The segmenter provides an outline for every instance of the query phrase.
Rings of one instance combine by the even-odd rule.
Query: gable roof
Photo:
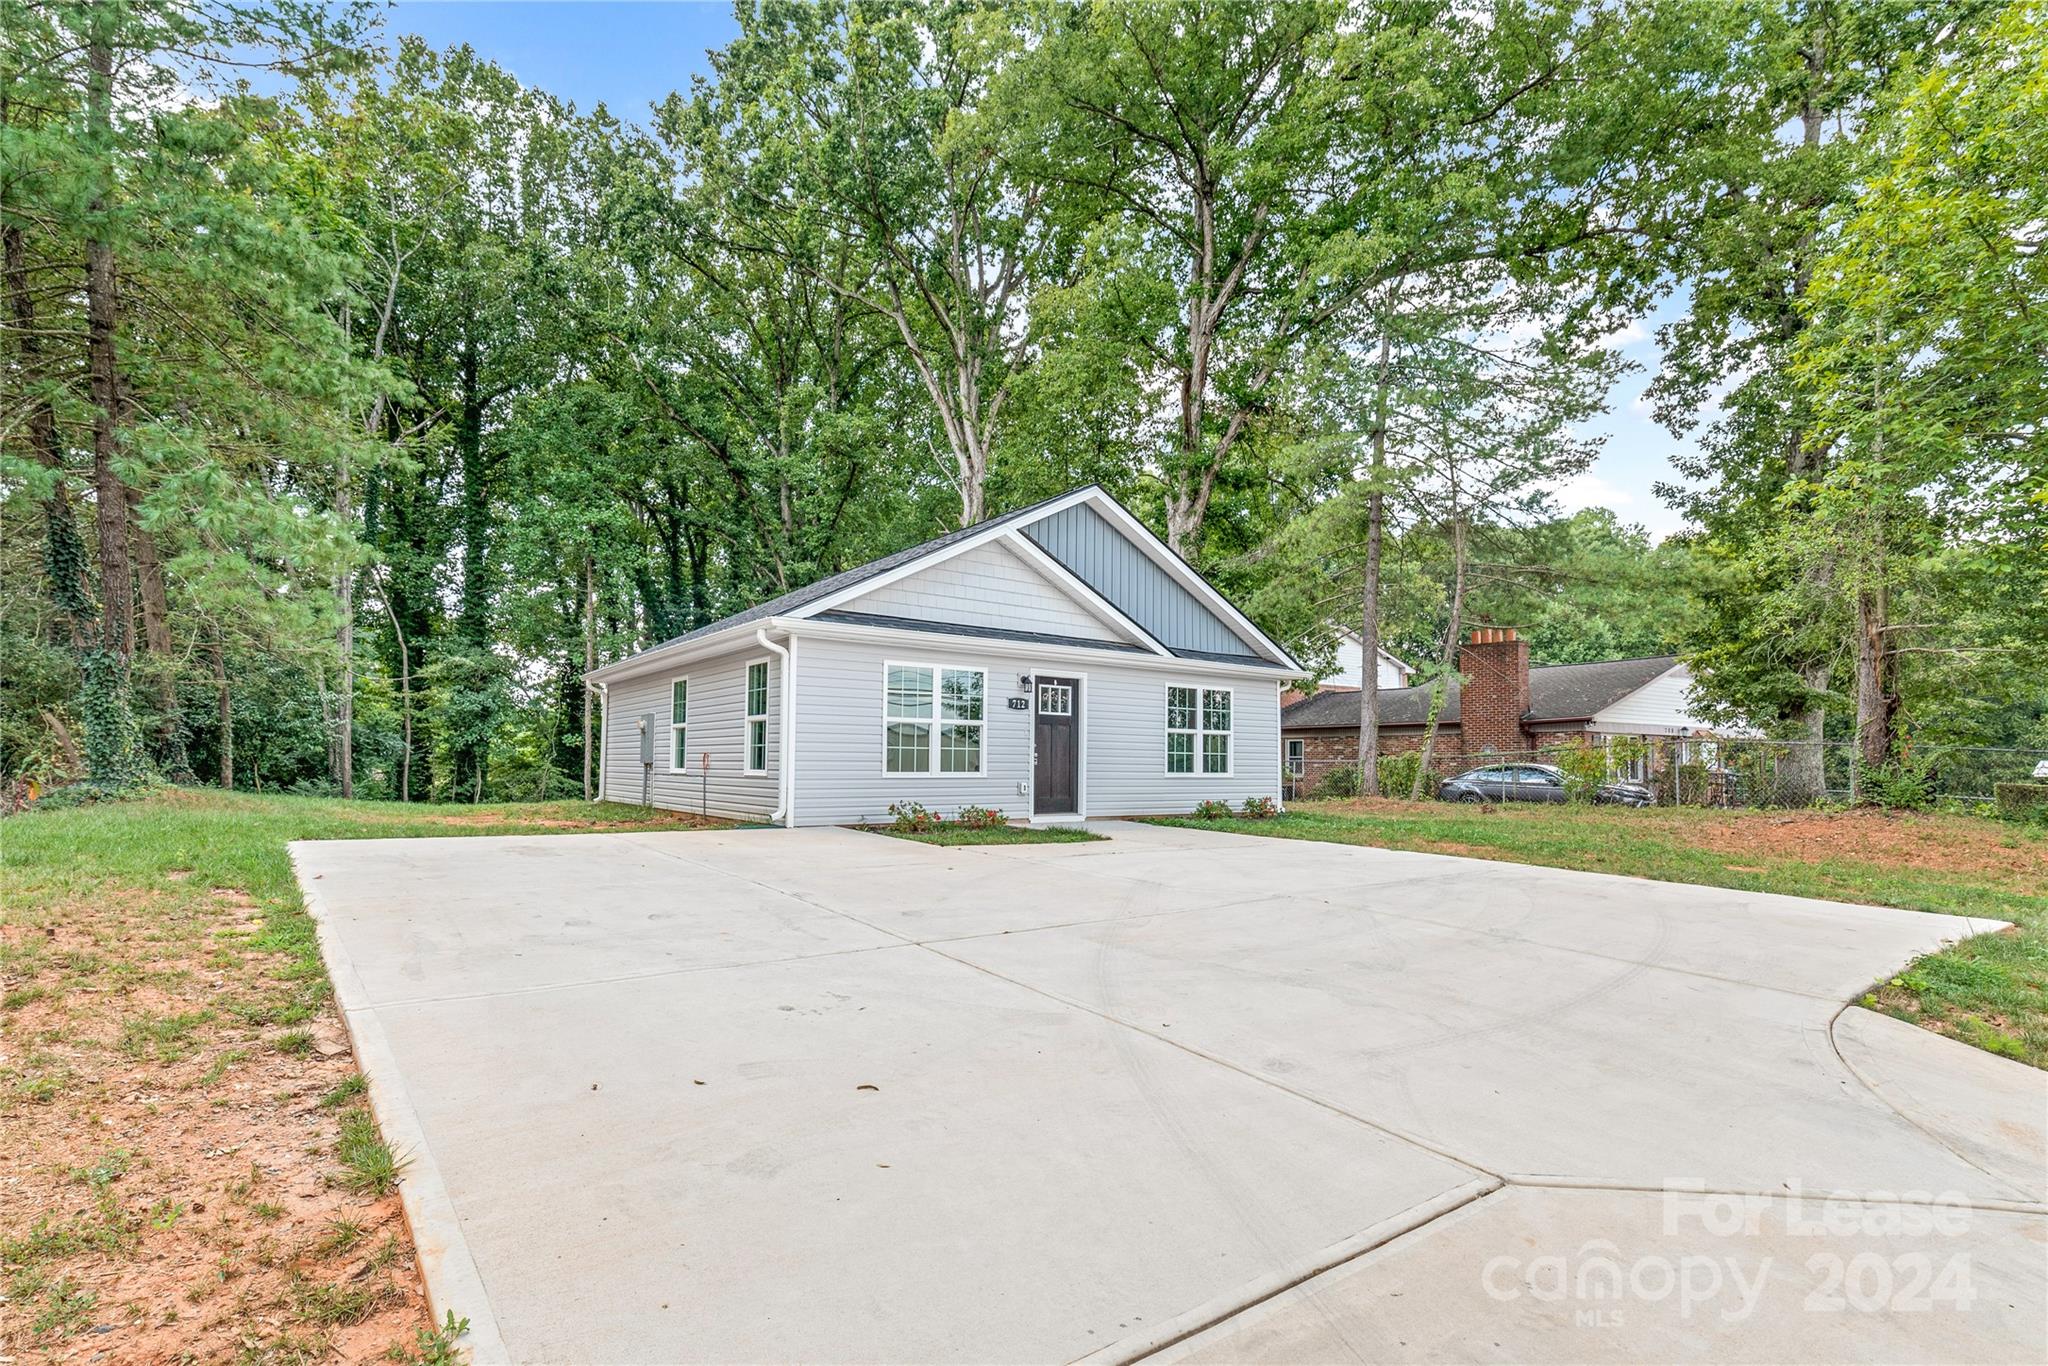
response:
[[[1586,719],[1657,678],[1679,663],[1675,655],[1637,659],[1536,667],[1529,669],[1531,706],[1522,719],[1537,724]],[[1286,729],[1358,728],[1362,720],[1362,694],[1354,689],[1320,691],[1285,708],[1281,724]],[[1427,722],[1430,689],[1429,685],[1380,690],[1380,723],[1381,727],[1422,726]],[[1460,685],[1454,680],[1449,683],[1439,718],[1444,725],[1460,722]]]
[[[797,588],[591,671],[586,678],[607,679],[650,662],[652,656],[687,652],[700,643],[750,625],[758,627],[776,618],[835,620],[848,623],[881,625],[884,619],[861,621],[863,614],[835,610],[859,589],[905,573],[920,563],[941,559],[1079,505],[1090,505],[1191,594],[1228,621],[1259,654],[1241,655],[1170,648],[1123,615],[1095,586],[1053,561],[1105,614],[1124,623],[1145,644],[1128,649],[1111,642],[1089,641],[1074,644],[1135,654],[1204,659],[1299,672],[1299,664],[1098,485],[1090,484],[943,535]],[[949,633],[1051,643],[1052,638],[1027,632],[1006,633],[955,627]],[[1043,547],[1026,541],[1036,553],[1045,554]]]

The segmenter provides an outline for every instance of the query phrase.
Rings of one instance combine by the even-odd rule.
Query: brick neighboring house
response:
[[[1459,670],[1467,681],[1448,683],[1434,753],[1444,760],[1536,752],[1571,735],[1697,736],[1714,732],[1709,723],[1689,712],[1691,676],[1685,664],[1671,656],[1530,668],[1527,642],[1512,628],[1477,627],[1459,653]],[[1326,689],[1291,702],[1282,712],[1283,757],[1290,775],[1311,777],[1356,760],[1362,696],[1355,688]],[[1420,749],[1426,728],[1430,688],[1419,686],[1380,691],[1380,748],[1384,755]]]

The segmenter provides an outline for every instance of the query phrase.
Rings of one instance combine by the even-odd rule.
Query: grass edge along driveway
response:
[[[1991,1052],[2048,1069],[2048,830],[1973,816],[1927,813],[1582,807],[1479,807],[1428,802],[1311,800],[1270,819],[1171,817],[1156,822],[1256,835],[1438,853],[2010,921],[2014,930],[1974,938],[1921,958],[1871,987],[1859,1003]]]
[[[84,1342],[122,1360],[448,1360],[453,1332],[428,1324],[412,1248],[395,1192],[406,1158],[385,1144],[368,1109],[286,848],[292,840],[669,830],[728,823],[630,806],[573,801],[491,806],[438,806],[171,789],[139,800],[9,816],[0,831],[0,1142],[13,1178],[0,1187],[0,1297],[17,1328],[19,1360],[66,1359]]]

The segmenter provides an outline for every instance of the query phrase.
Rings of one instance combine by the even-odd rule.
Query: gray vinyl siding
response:
[[[651,799],[654,806],[743,819],[764,819],[776,808],[779,765],[781,660],[751,640],[746,646],[667,671],[618,681],[610,687],[603,749],[605,798],[635,804],[641,801],[642,769],[638,720],[645,714],[654,733],[654,762],[651,773]],[[745,773],[745,682],[748,663],[764,658],[769,662],[766,773]],[[689,678],[688,773],[672,772],[671,723],[672,682],[681,677]],[[710,754],[709,775],[699,775],[699,755]]]
[[[933,622],[965,624],[1107,641],[1124,639],[999,540],[977,547],[842,604],[842,610]]]
[[[983,805],[1016,817],[1029,814],[1031,713],[1009,711],[1005,699],[1015,693],[1019,669],[1011,656],[971,645],[940,641],[898,645],[799,636],[796,659],[796,822],[804,825],[865,823],[884,820],[890,803],[913,800],[950,817],[963,805]],[[892,774],[884,771],[884,666],[888,662],[985,669],[983,776],[940,774]]]
[[[1094,510],[1083,502],[1023,527],[1022,533],[1171,650],[1188,649],[1256,657],[1260,652]]]
[[[795,816],[798,824],[846,824],[883,820],[892,801],[914,800],[950,818],[963,804],[989,806],[1017,818],[1031,814],[1032,712],[1009,710],[1008,698],[1027,695],[1017,684],[1024,674],[1081,676],[1084,813],[1091,817],[1189,812],[1199,801],[1278,796],[1280,754],[1277,681],[1206,673],[1199,664],[1170,669],[1136,668],[1113,657],[1050,662],[1023,646],[953,642],[910,645],[800,637],[795,671],[797,731]],[[984,776],[890,774],[883,771],[884,667],[889,662],[986,669]],[[1233,689],[1233,771],[1231,776],[1165,773],[1165,690],[1169,683]]]
[[[1224,800],[1235,806],[1250,796],[1278,799],[1280,766],[1279,685],[1271,679],[1221,676],[1203,673],[1199,666],[1174,671],[1126,668],[1091,669],[1083,704],[1087,806],[1089,817],[1186,813],[1202,800]],[[1232,689],[1232,774],[1166,774],[1166,689],[1169,685]]]

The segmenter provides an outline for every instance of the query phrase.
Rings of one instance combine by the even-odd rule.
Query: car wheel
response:
[[[1481,793],[1469,790],[1463,790],[1458,793],[1454,800],[1463,803],[1482,803],[1485,799]]]

